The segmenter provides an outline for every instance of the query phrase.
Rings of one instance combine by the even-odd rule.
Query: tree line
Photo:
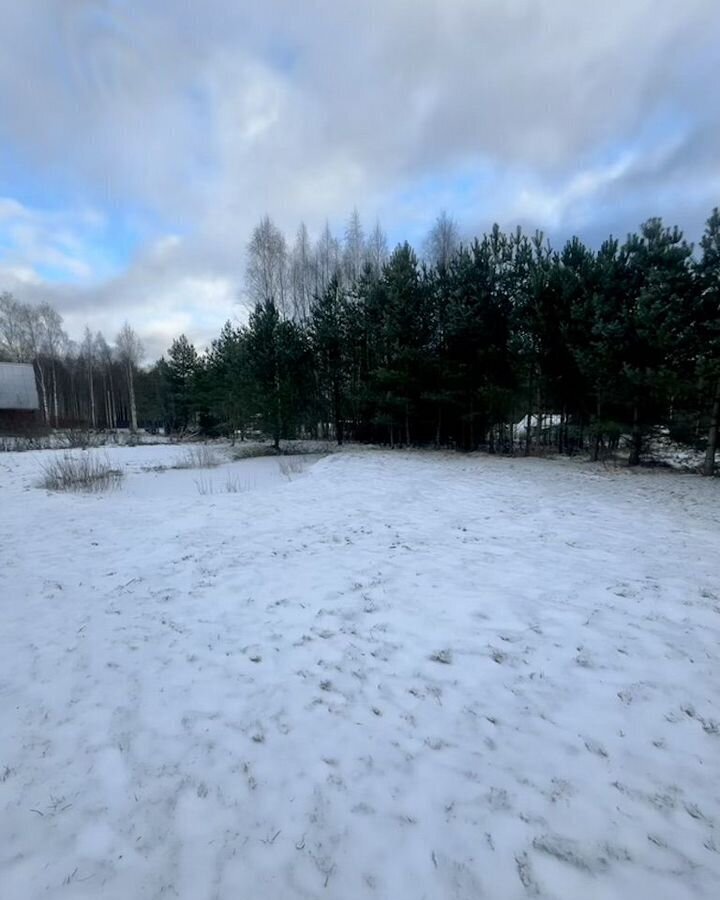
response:
[[[679,230],[653,217],[623,241],[610,237],[596,250],[574,237],[557,250],[540,233],[504,232],[498,227],[469,243],[462,243],[454,220],[442,213],[418,254],[406,241],[390,252],[379,224],[368,236],[354,211],[341,241],[326,227],[314,244],[302,225],[292,246],[268,217],[255,227],[247,249],[246,291],[250,308],[247,324],[227,323],[209,348],[200,353],[184,336],[177,337],[164,358],[138,372],[138,357],[103,356],[81,346],[74,358],[75,379],[106,397],[111,371],[119,387],[117,407],[127,420],[131,386],[135,383],[138,421],[145,426],[239,436],[261,433],[275,440],[308,436],[349,440],[527,453],[540,446],[567,453],[587,451],[596,459],[628,436],[630,464],[639,464],[648,433],[661,426],[678,440],[705,450],[705,472],[713,472],[720,414],[720,213],[715,209],[695,250]],[[48,342],[38,358],[55,407],[56,361]],[[91,421],[89,390],[73,401],[76,415]],[[102,419],[96,425],[111,424],[105,401]]]
[[[142,343],[129,324],[124,325],[111,345],[100,332],[93,334],[87,326],[82,341],[78,344],[71,340],[64,329],[61,315],[49,304],[34,305],[20,302],[7,291],[0,295],[0,361],[32,363],[35,371],[42,421],[46,426],[60,428],[84,426],[95,429],[110,430],[121,427],[138,428],[136,383],[140,374],[138,368],[144,354]]]

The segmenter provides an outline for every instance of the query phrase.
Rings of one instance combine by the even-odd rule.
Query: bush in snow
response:
[[[112,467],[108,459],[86,454],[78,456],[67,454],[57,457],[42,466],[43,474],[39,485],[47,490],[66,491],[99,492],[116,488],[123,478],[123,473]]]
[[[307,465],[306,461],[302,459],[296,459],[288,458],[288,459],[279,459],[279,467],[282,474],[289,479],[290,481],[293,475],[302,473],[306,469]]]
[[[219,466],[222,461],[212,448],[206,445],[196,445],[188,448],[180,459],[176,467],[187,469],[195,469],[213,468]]]
[[[212,477],[202,475],[194,481],[199,494],[203,496],[210,495],[217,493],[244,493],[250,491],[254,486],[254,482],[250,482],[246,480],[241,480],[238,475],[228,473],[224,485],[218,485],[217,489]]]

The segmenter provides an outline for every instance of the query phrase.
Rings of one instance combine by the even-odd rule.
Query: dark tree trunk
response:
[[[714,396],[710,420],[710,425],[703,469],[703,474],[707,476],[713,476],[715,469],[715,460],[718,442],[718,433],[720,426],[720,376],[716,381]]]
[[[640,455],[642,447],[642,433],[640,428],[638,404],[636,400],[633,407],[633,417],[632,438],[631,449],[628,464],[630,466],[638,466],[640,462]]]
[[[600,426],[601,416],[601,404],[598,400],[596,410],[596,432],[594,437],[592,455],[592,461],[597,462],[600,454],[601,438]]]
[[[344,440],[344,431],[341,407],[341,395],[339,381],[336,379],[333,385],[333,406],[335,425],[336,440],[338,445],[342,445]]]

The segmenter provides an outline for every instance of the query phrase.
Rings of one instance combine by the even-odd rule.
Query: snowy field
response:
[[[114,448],[106,452],[127,474],[121,489],[101,495],[51,494],[36,487],[40,464],[54,451],[0,455],[0,897],[4,900],[68,898],[218,900],[527,898],[670,900],[720,897],[720,481],[675,474],[610,470],[581,463],[394,452],[346,453],[281,469],[274,457],[227,464],[212,470],[152,470],[177,461],[181,447]]]

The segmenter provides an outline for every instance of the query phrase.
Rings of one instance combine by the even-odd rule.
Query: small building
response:
[[[36,427],[39,423],[39,401],[33,364],[0,362],[0,431],[11,432]]]

